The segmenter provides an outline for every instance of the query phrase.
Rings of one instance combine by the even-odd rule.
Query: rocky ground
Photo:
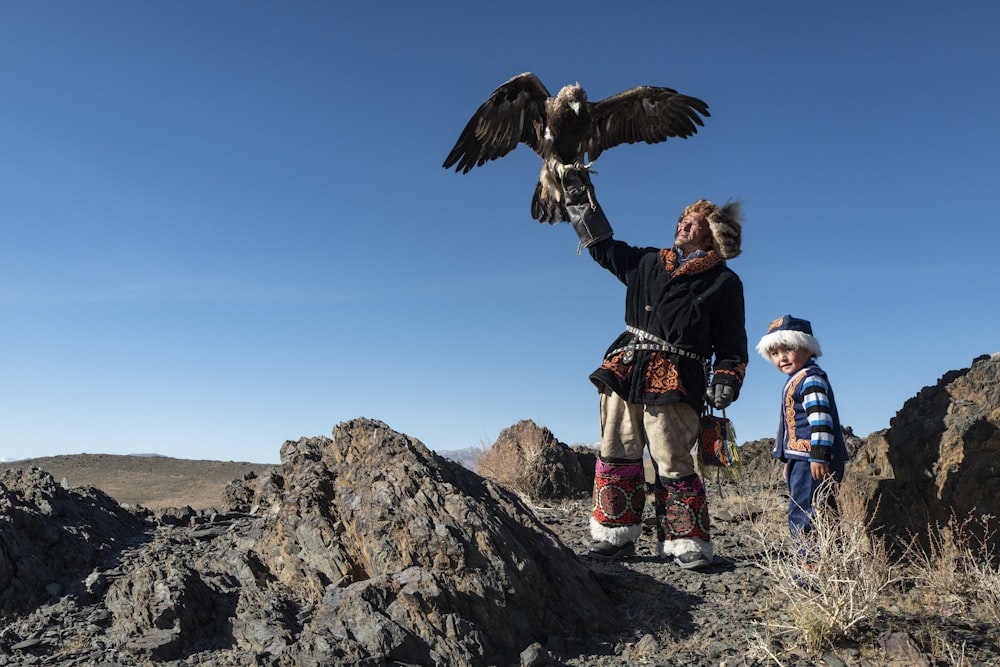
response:
[[[807,623],[816,588],[798,588],[767,559],[784,540],[782,483],[765,441],[743,444],[740,482],[707,476],[716,561],[703,571],[685,571],[656,557],[652,526],[647,526],[633,558],[612,564],[588,559],[590,501],[572,466],[593,470],[593,453],[573,451],[532,423],[519,423],[490,450],[512,476],[505,481],[478,475],[376,420],[363,418],[335,425],[332,435],[282,444],[281,464],[259,475],[251,471],[226,485],[215,509],[174,506],[158,510],[140,497],[128,508],[84,479],[18,466],[0,472],[0,666],[265,665],[272,667],[418,665],[486,667],[592,667],[613,665],[924,667],[1000,665],[1000,582],[993,557],[940,559],[939,582],[900,577],[840,634]],[[995,451],[1000,398],[1000,355],[976,360],[971,372],[953,372],[906,403],[888,432],[848,440],[852,478],[878,492],[880,526],[891,527],[934,498],[951,508],[976,507],[996,516]],[[865,583],[849,573],[873,571],[847,566],[835,585],[850,588]],[[171,492],[194,473],[161,474]],[[984,578],[969,578],[969,565],[988,564]],[[863,537],[853,542],[870,548],[854,562],[869,560],[873,543]],[[555,493],[544,498],[525,493],[523,484]],[[533,474],[519,463],[530,458],[541,462]],[[927,467],[914,459],[952,463]]]
[[[894,609],[883,609],[872,621],[856,629],[853,637],[811,653],[798,645],[793,632],[786,641],[774,641],[782,628],[795,624],[784,612],[773,580],[758,566],[762,559],[753,538],[752,514],[727,508],[725,497],[712,512],[716,559],[713,566],[702,571],[685,571],[657,557],[652,527],[647,526],[634,558],[611,564],[584,557],[589,543],[589,501],[570,501],[533,509],[543,522],[578,554],[606,591],[624,604],[619,613],[625,617],[625,632],[595,638],[588,647],[568,647],[555,664],[585,667],[616,665],[641,665],[727,667],[758,665],[803,666],[807,665],[842,666],[1000,665],[1000,629],[977,621],[909,615]],[[767,636],[774,642],[766,652],[760,638]]]
[[[890,606],[851,632],[851,637],[813,652],[797,644],[794,632],[782,639],[782,628],[795,627],[776,592],[775,581],[762,569],[760,549],[753,536],[761,514],[778,510],[784,501],[767,465],[745,475],[761,505],[755,506],[730,485],[711,484],[712,519],[717,556],[714,564],[703,571],[685,571],[656,557],[652,526],[647,526],[633,558],[612,564],[585,558],[589,537],[589,500],[528,501],[522,503],[575,557],[567,553],[607,596],[598,608],[618,630],[550,634],[541,642],[524,641],[520,667],[639,665],[727,667],[766,665],[881,666],[1000,665],[1000,634],[997,627],[951,615],[908,614]],[[34,472],[19,482],[25,501],[20,506],[41,508],[43,516],[66,517],[78,512],[87,525],[81,528],[92,546],[130,539],[128,535],[145,534],[107,566],[98,566],[76,593],[47,586],[41,596],[49,597],[28,614],[7,615],[0,624],[0,665],[120,666],[159,665],[358,664],[375,665],[444,664],[408,661],[322,662],[322,644],[290,660],[260,660],[266,644],[280,639],[273,621],[263,622],[233,600],[231,621],[219,616],[219,601],[233,598],[222,578],[240,574],[248,553],[261,550],[258,537],[270,522],[265,516],[211,511],[168,511],[156,514],[154,532],[130,527],[135,520],[100,495],[73,497]],[[253,628],[236,650],[228,632],[209,632],[220,623]],[[58,579],[56,571],[39,569],[29,578],[33,581]],[[72,556],[100,562],[102,555],[79,552]],[[4,548],[13,555],[19,545],[10,538]],[[50,524],[26,523],[29,534]],[[177,655],[181,642],[190,642],[191,649]]]
[[[786,499],[779,473],[768,453],[770,442],[743,443],[744,475],[738,488],[731,484],[712,484],[709,493],[717,562],[704,572],[683,571],[656,558],[652,527],[647,527],[634,559],[609,565],[583,558],[589,542],[589,500],[548,503],[535,499],[534,512],[579,556],[610,596],[625,603],[617,612],[626,621],[622,632],[594,638],[588,646],[561,653],[562,665],[1000,665],[996,555],[1000,550],[995,529],[979,535],[988,545],[981,557],[939,558],[940,581],[912,580],[894,587],[878,601],[871,613],[852,614],[860,619],[838,638],[837,633],[815,632],[833,638],[810,650],[802,642],[803,627],[809,627],[787,596],[789,579],[774,578],[763,555],[774,541],[763,544],[759,536],[762,515],[780,522]],[[868,527],[888,540],[893,549],[904,549],[911,539],[928,548],[929,525],[946,525],[950,516],[994,518],[1000,505],[1000,487],[996,484],[997,415],[1000,415],[1000,354],[975,358],[971,367],[946,373],[935,385],[923,388],[898,411],[889,430],[858,438],[849,429],[844,429],[852,459],[848,471],[860,497],[867,503]],[[522,424],[511,428],[515,445],[499,458],[512,459],[514,449],[527,461],[535,448],[551,451],[550,438],[532,435]],[[980,592],[955,572],[965,572],[961,558],[994,565]],[[504,481],[528,494],[537,484],[525,484],[524,475],[509,477]],[[849,577],[838,582],[847,588],[856,585]],[[498,439],[491,457],[505,438]],[[768,534],[783,535],[783,528]]]

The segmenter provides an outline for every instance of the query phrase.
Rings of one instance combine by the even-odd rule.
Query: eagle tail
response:
[[[539,222],[553,224],[570,221],[569,215],[565,205],[566,195],[562,180],[563,174],[567,169],[573,169],[591,174],[597,174],[596,170],[592,169],[592,163],[584,163],[577,161],[571,164],[554,163],[550,166],[547,162],[543,167],[532,198],[531,211],[532,217]],[[592,184],[586,178],[586,193],[590,206],[596,210],[598,206]]]
[[[568,215],[563,202],[564,194],[560,176],[558,172],[558,165],[554,167],[544,162],[534,192],[531,205],[531,214],[534,219],[542,223],[554,224],[569,221]]]
[[[553,224],[568,221],[568,217],[561,202],[550,196],[544,196],[541,182],[539,181],[536,185],[531,204],[531,217],[541,223]]]

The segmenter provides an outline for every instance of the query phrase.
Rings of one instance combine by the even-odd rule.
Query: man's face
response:
[[[709,250],[712,246],[712,239],[707,219],[702,214],[692,211],[685,215],[678,224],[676,232],[674,245],[686,255],[695,250]]]

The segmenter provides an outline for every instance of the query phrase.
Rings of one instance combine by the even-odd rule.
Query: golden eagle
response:
[[[569,165],[586,168],[605,150],[624,143],[646,142],[653,145],[672,137],[686,138],[696,133],[698,126],[704,126],[701,116],[710,117],[706,102],[665,87],[637,86],[593,103],[588,102],[586,91],[578,84],[564,86],[554,98],[534,73],[526,72],[513,77],[498,87],[472,116],[443,164],[445,170],[455,166],[455,172],[467,173],[474,167],[507,155],[521,143],[528,145],[542,158],[543,164],[531,205],[531,216],[540,222],[555,223],[567,220],[561,183],[562,170]]]

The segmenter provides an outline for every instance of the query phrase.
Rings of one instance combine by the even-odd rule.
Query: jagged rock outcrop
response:
[[[421,444],[375,421],[358,420],[335,427],[333,440],[318,438],[285,443],[281,453],[285,485],[297,493],[263,494],[258,503],[276,518],[264,529],[256,550],[271,573],[299,599],[320,608],[304,627],[295,649],[300,657],[309,650],[323,658],[322,647],[333,645],[347,657],[373,655],[422,664],[476,664],[508,659],[528,645],[523,639],[593,626],[604,595],[571,553],[528,511],[514,494],[450,461],[433,455]]]
[[[540,427],[530,420],[523,420],[501,432],[492,447],[479,460],[480,473],[487,478],[495,480],[533,500],[573,499],[586,497],[592,493],[596,452],[582,448],[571,448],[557,440],[549,429]]]
[[[604,592],[578,558],[507,489],[433,453],[420,443],[375,420],[359,419],[336,426],[332,436],[285,442],[281,450],[281,467],[263,477],[248,476],[226,489],[227,513],[183,511],[158,515],[123,509],[98,491],[61,488],[43,471],[4,475],[0,492],[6,524],[0,524],[0,575],[5,578],[4,609],[32,611],[9,619],[0,635],[0,665],[181,664],[329,665],[348,664],[492,665],[513,663],[527,646],[557,636],[565,639],[616,625]]]
[[[870,435],[867,444],[852,463],[851,474],[867,482],[871,496],[875,527],[895,536],[926,536],[927,526],[945,526],[952,517],[977,519],[984,515],[1000,516],[1000,354],[975,358],[971,367],[945,373],[934,386],[925,387],[907,401],[890,422],[890,428]],[[990,543],[993,553],[1000,553],[998,537],[994,534]]]
[[[780,465],[773,457],[771,453],[774,445],[774,438],[766,438],[757,440],[744,442],[738,446],[738,454],[741,461],[738,469],[739,479],[745,483],[773,486],[781,481]],[[704,468],[700,471],[706,479],[713,480],[719,469]]]
[[[57,597],[78,586],[78,582],[66,577],[67,573],[86,571],[112,556],[139,536],[146,520],[123,508],[115,501],[98,489],[65,489],[43,470],[33,468],[28,470],[8,470],[0,478],[0,613],[16,613],[31,609],[41,601],[53,596]]]

